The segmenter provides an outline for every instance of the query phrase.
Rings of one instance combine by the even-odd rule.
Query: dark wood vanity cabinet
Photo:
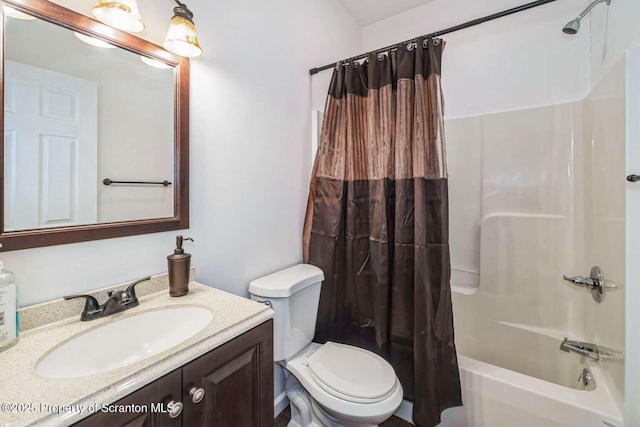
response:
[[[172,419],[165,411],[169,402],[178,402],[182,388],[182,379],[181,370],[179,369],[166,375],[112,404],[106,406],[107,410],[95,414],[74,425],[84,427],[103,427],[107,426],[120,427],[178,427],[183,425],[182,415]]]
[[[274,426],[273,356],[273,321],[270,320],[258,326],[118,401],[108,406],[115,408],[125,405],[139,405],[131,409],[147,409],[147,412],[99,412],[75,424],[80,427],[171,427],[175,426],[194,427],[261,427]],[[171,418],[169,402],[180,402],[183,406],[182,412],[175,418]]]

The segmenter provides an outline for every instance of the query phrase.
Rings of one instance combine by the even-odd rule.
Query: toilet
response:
[[[274,327],[274,359],[285,368],[286,381],[285,385],[286,393],[291,405],[291,420],[287,427],[303,427],[376,426],[391,416],[401,404],[403,396],[402,387],[392,367],[381,357],[369,351],[357,347],[330,342],[323,344],[313,343],[321,286],[324,276],[320,268],[307,264],[299,264],[250,282],[249,290],[251,299],[269,304],[275,312]]]

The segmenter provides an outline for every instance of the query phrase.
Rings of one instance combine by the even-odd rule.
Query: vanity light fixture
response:
[[[200,56],[203,52],[198,40],[192,13],[185,4],[178,0],[172,0],[178,5],[173,9],[173,13],[163,47],[168,51],[183,57],[193,57]],[[144,26],[138,7],[137,0],[98,0],[92,9],[93,16],[100,21],[112,27],[129,32],[139,32],[143,30]]]
[[[178,6],[173,9],[174,15],[171,19],[167,35],[163,44],[164,48],[171,52],[184,57],[194,57],[202,55],[202,49],[199,44],[193,19],[193,13],[188,9],[186,5],[178,0],[174,0]]]
[[[100,21],[112,27],[125,31],[135,33],[140,32],[145,28],[139,10],[138,5],[136,0],[100,0],[93,6],[92,11],[93,16]]]
[[[102,40],[92,37],[86,35],[81,33],[75,32],[73,32],[74,36],[80,40],[90,45],[101,48],[105,48],[109,49],[117,47],[115,46]]]
[[[5,4],[3,6],[4,14],[5,16],[17,19],[26,20],[36,20],[37,18],[35,17],[19,11]]]

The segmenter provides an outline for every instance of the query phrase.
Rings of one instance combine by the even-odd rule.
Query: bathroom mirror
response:
[[[1,168],[3,181],[0,191],[4,206],[1,217],[0,251],[4,251],[188,228],[188,109],[189,61],[133,35],[111,28],[88,17],[45,0],[4,0],[2,91],[4,102],[2,120],[4,131]]]

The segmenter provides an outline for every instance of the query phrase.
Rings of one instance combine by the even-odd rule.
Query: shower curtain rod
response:
[[[436,37],[471,27],[500,18],[521,12],[556,1],[557,0],[538,0],[523,5],[469,21],[463,23],[446,29],[434,32],[423,36],[417,37],[372,51],[348,58],[340,62],[352,61],[366,58],[371,53],[377,54],[392,50],[398,45],[413,42],[420,38],[429,38]],[[325,70],[334,68],[337,64],[337,62],[320,67],[310,69],[309,74],[313,75]]]

